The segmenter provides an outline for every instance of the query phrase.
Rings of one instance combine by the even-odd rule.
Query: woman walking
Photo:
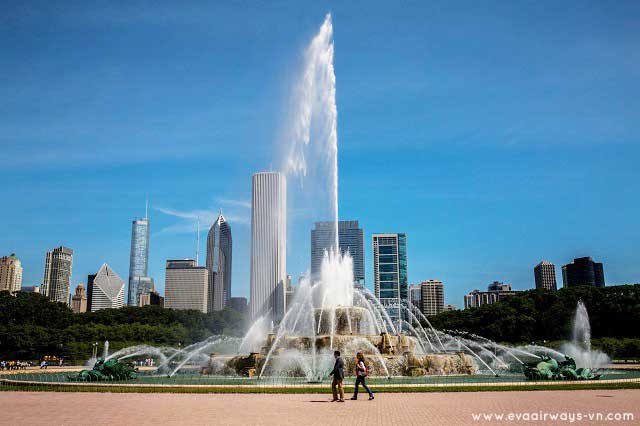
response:
[[[351,400],[357,400],[359,385],[362,384],[364,388],[369,394],[369,400],[373,400],[374,396],[369,388],[366,383],[366,378],[368,374],[367,368],[364,356],[360,351],[356,355],[356,368],[355,370],[356,378],[354,390],[354,394]]]

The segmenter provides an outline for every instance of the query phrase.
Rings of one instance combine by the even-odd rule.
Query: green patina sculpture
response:
[[[588,368],[576,368],[576,364],[574,359],[565,355],[565,361],[558,362],[552,358],[543,356],[541,361],[533,363],[523,363],[523,370],[525,377],[529,380],[596,380],[600,378],[601,374],[595,374]]]
[[[120,362],[118,358],[112,358],[105,361],[104,358],[99,358],[94,365],[92,370],[83,370],[74,376],[68,376],[68,379],[72,381],[103,381],[124,380],[137,379],[137,371],[128,363],[124,362]]]

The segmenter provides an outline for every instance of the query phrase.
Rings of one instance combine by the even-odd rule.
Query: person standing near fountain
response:
[[[356,370],[355,368],[356,379],[354,387],[354,394],[351,400],[357,400],[359,386],[361,383],[369,395],[369,400],[374,400],[374,395],[366,384],[367,370],[365,359],[361,351],[356,354]]]
[[[332,372],[328,375],[333,376],[332,385],[332,390],[333,398],[332,402],[338,401],[339,402],[344,402],[344,392],[343,388],[344,370],[344,361],[339,350],[334,352],[335,362]]]

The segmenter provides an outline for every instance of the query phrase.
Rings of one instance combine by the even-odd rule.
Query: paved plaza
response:
[[[387,426],[432,425],[508,424],[543,425],[581,424],[588,425],[605,424],[640,425],[640,390],[585,390],[581,391],[560,391],[378,394],[374,401],[362,400],[340,403],[331,403],[327,394],[272,395],[268,394],[164,394],[0,392],[0,425],[127,425],[276,425],[280,426],[295,425],[383,425]],[[540,415],[544,413],[575,415],[632,413],[635,420],[605,421],[584,420],[547,421],[506,420],[498,421],[474,420],[473,414],[487,414]]]

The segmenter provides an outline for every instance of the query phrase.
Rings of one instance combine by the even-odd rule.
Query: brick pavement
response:
[[[330,403],[328,394],[314,395],[304,394],[282,395],[260,394],[134,394],[26,392],[0,392],[0,425],[128,425],[277,425],[281,426],[300,425],[346,425],[351,426],[368,425],[419,425],[524,424],[528,425],[579,424],[640,425],[640,390],[581,390],[571,391],[492,392],[379,394],[373,402],[365,399],[343,403]],[[586,421],[580,422],[499,422],[473,421],[471,414],[478,412],[512,412],[518,413],[531,412],[632,412],[635,416],[635,421],[601,422]]]

